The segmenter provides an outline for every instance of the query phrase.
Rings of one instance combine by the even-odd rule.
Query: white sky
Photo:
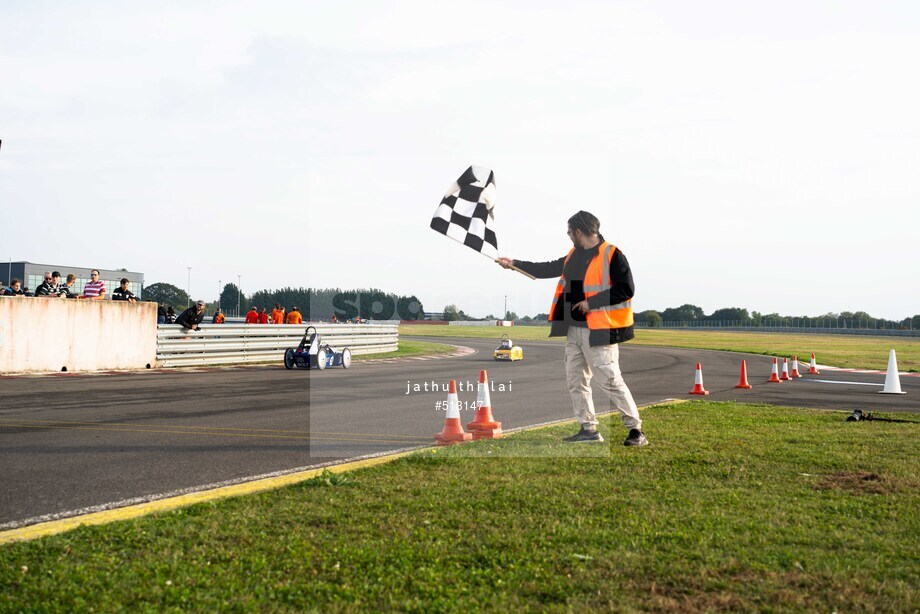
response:
[[[444,190],[471,163],[495,169],[497,181],[496,229],[502,254],[528,260],[553,260],[568,251],[564,221],[580,208],[599,216],[605,237],[622,248],[635,270],[637,311],[695,303],[708,312],[730,306],[795,315],[854,309],[897,320],[920,312],[918,178],[920,166],[920,5],[915,2],[271,2],[58,2],[7,0],[0,4],[0,201],[3,225],[0,258],[142,271],[148,283],[164,280],[184,288],[191,265],[193,298],[216,299],[218,284],[242,277],[244,292],[284,286],[368,287],[418,295],[429,311],[453,302],[472,315],[501,314],[504,297],[519,316],[548,311],[554,280],[533,281],[499,266],[427,228]]]

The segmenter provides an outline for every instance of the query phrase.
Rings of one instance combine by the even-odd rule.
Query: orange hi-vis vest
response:
[[[598,254],[589,262],[584,281],[584,291],[586,300],[612,287],[611,279],[610,262],[615,250],[616,246],[605,241],[598,246]],[[589,330],[606,330],[630,327],[634,322],[631,299],[617,304],[589,310],[585,316]],[[552,306],[549,315],[549,320],[554,320],[553,316],[566,287],[566,280],[563,274],[557,285]],[[576,249],[572,248],[566,257],[563,267],[567,264]]]

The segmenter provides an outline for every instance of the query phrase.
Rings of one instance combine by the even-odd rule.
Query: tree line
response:
[[[790,326],[815,327],[909,329],[920,329],[920,314],[901,320],[891,320],[875,317],[864,311],[843,311],[838,313],[832,312],[817,316],[797,315],[782,315],[776,312],[765,314],[755,311],[750,312],[745,308],[724,308],[718,309],[708,316],[700,306],[685,304],[678,307],[668,308],[662,311],[648,310],[636,313],[635,320],[650,327],[661,327],[666,323],[686,323],[691,326],[707,322],[737,323],[737,325],[758,327],[775,326],[792,327]]]

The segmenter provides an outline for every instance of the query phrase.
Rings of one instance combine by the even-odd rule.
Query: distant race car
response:
[[[507,334],[503,334],[500,344],[493,354],[494,360],[509,361],[523,360],[523,349],[519,346],[515,346]]]
[[[352,357],[348,347],[337,353],[330,345],[321,346],[321,338],[314,326],[308,326],[302,339],[297,348],[287,348],[284,355],[284,364],[287,369],[300,368],[308,369],[312,368],[323,370],[328,367],[341,366],[346,369],[350,367]]]

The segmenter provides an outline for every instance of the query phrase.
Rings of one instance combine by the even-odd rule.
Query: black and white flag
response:
[[[494,174],[490,169],[471,165],[448,189],[431,221],[431,228],[493,259],[498,258],[497,238],[490,225],[494,218],[493,210],[496,193]]]

